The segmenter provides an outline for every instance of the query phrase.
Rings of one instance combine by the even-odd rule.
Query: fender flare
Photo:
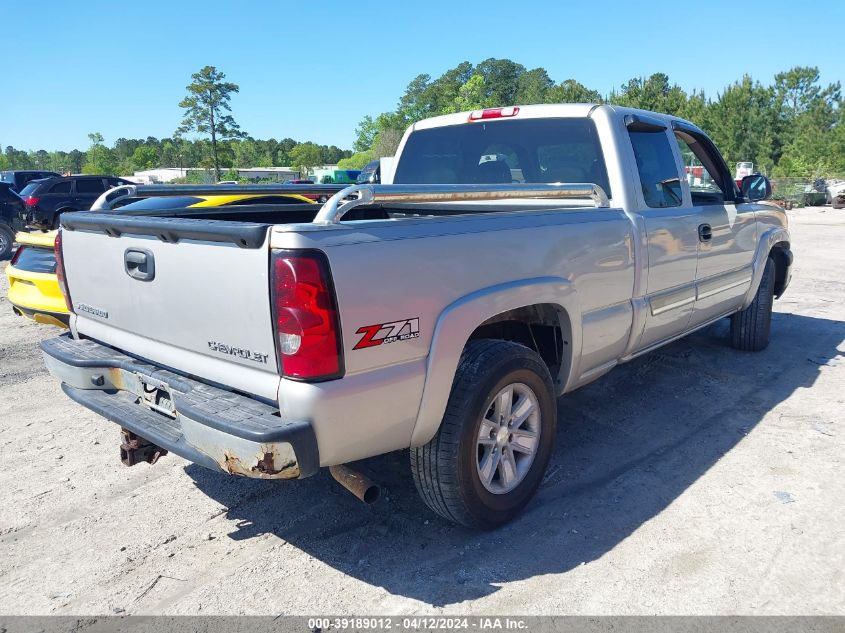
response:
[[[557,277],[541,277],[510,282],[485,288],[465,296],[447,306],[439,316],[435,325],[426,366],[426,374],[420,406],[410,445],[414,447],[424,445],[436,434],[445,412],[453,381],[463,350],[473,331],[489,318],[507,311],[534,304],[553,304],[565,312],[570,320],[572,361],[569,368],[569,375],[560,377],[565,384],[571,375],[577,375],[581,346],[581,333],[580,314],[576,291],[568,279]]]
[[[757,244],[752,265],[752,280],[748,291],[743,301],[741,309],[746,309],[753,301],[762,278],[768,256],[774,245],[780,242],[790,242],[790,236],[788,230],[783,227],[772,227],[763,232]]]

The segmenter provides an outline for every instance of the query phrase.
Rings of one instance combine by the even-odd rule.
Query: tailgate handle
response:
[[[125,250],[124,259],[125,272],[132,278],[142,281],[150,281],[154,279],[155,275],[155,262],[153,253],[145,249],[133,249]]]

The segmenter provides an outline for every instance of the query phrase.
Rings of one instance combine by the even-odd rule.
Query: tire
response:
[[[731,316],[731,343],[734,348],[745,351],[760,351],[768,347],[770,336],[772,308],[774,296],[775,270],[775,264],[772,258],[768,256],[760,283],[752,303],[745,309]]]
[[[15,236],[15,234],[11,227],[10,227],[4,223],[0,223],[0,260],[5,260],[11,257]]]
[[[835,209],[840,209],[844,207],[845,207],[845,202],[841,202],[839,201],[839,197],[833,199],[832,204],[832,208]]]
[[[542,480],[555,442],[556,416],[556,398],[548,369],[538,354],[525,346],[509,341],[482,339],[469,342],[461,358],[440,428],[430,442],[410,450],[410,462],[416,488],[426,505],[443,518],[470,528],[491,529],[513,519],[534,496]],[[507,411],[509,417],[524,418],[509,431],[488,421]],[[502,404],[509,388],[512,394],[509,405]],[[482,464],[488,476],[486,483],[482,481]],[[513,433],[514,429],[521,431],[519,438]]]

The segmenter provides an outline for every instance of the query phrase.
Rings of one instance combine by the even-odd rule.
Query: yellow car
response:
[[[16,240],[19,246],[6,271],[9,281],[8,298],[16,314],[30,318],[37,322],[67,327],[69,319],[69,312],[59,286],[55,272],[56,264],[54,246],[56,231],[47,232],[17,233]],[[295,194],[237,194],[232,195],[182,196],[144,198],[120,208],[118,212],[190,207],[194,208],[254,205],[299,204],[303,203],[316,204],[314,200]]]
[[[67,327],[68,319],[68,311],[55,274],[56,264],[54,249],[56,231],[49,232],[17,233],[16,240],[19,246],[6,270],[9,283],[8,298],[16,314],[32,318],[37,322]]]

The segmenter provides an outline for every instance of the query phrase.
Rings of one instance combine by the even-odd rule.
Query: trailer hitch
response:
[[[121,434],[122,442],[120,446],[120,455],[122,463],[128,466],[133,466],[139,463],[144,462],[151,464],[155,464],[159,458],[167,454],[168,451],[154,444],[124,428],[121,428]]]

